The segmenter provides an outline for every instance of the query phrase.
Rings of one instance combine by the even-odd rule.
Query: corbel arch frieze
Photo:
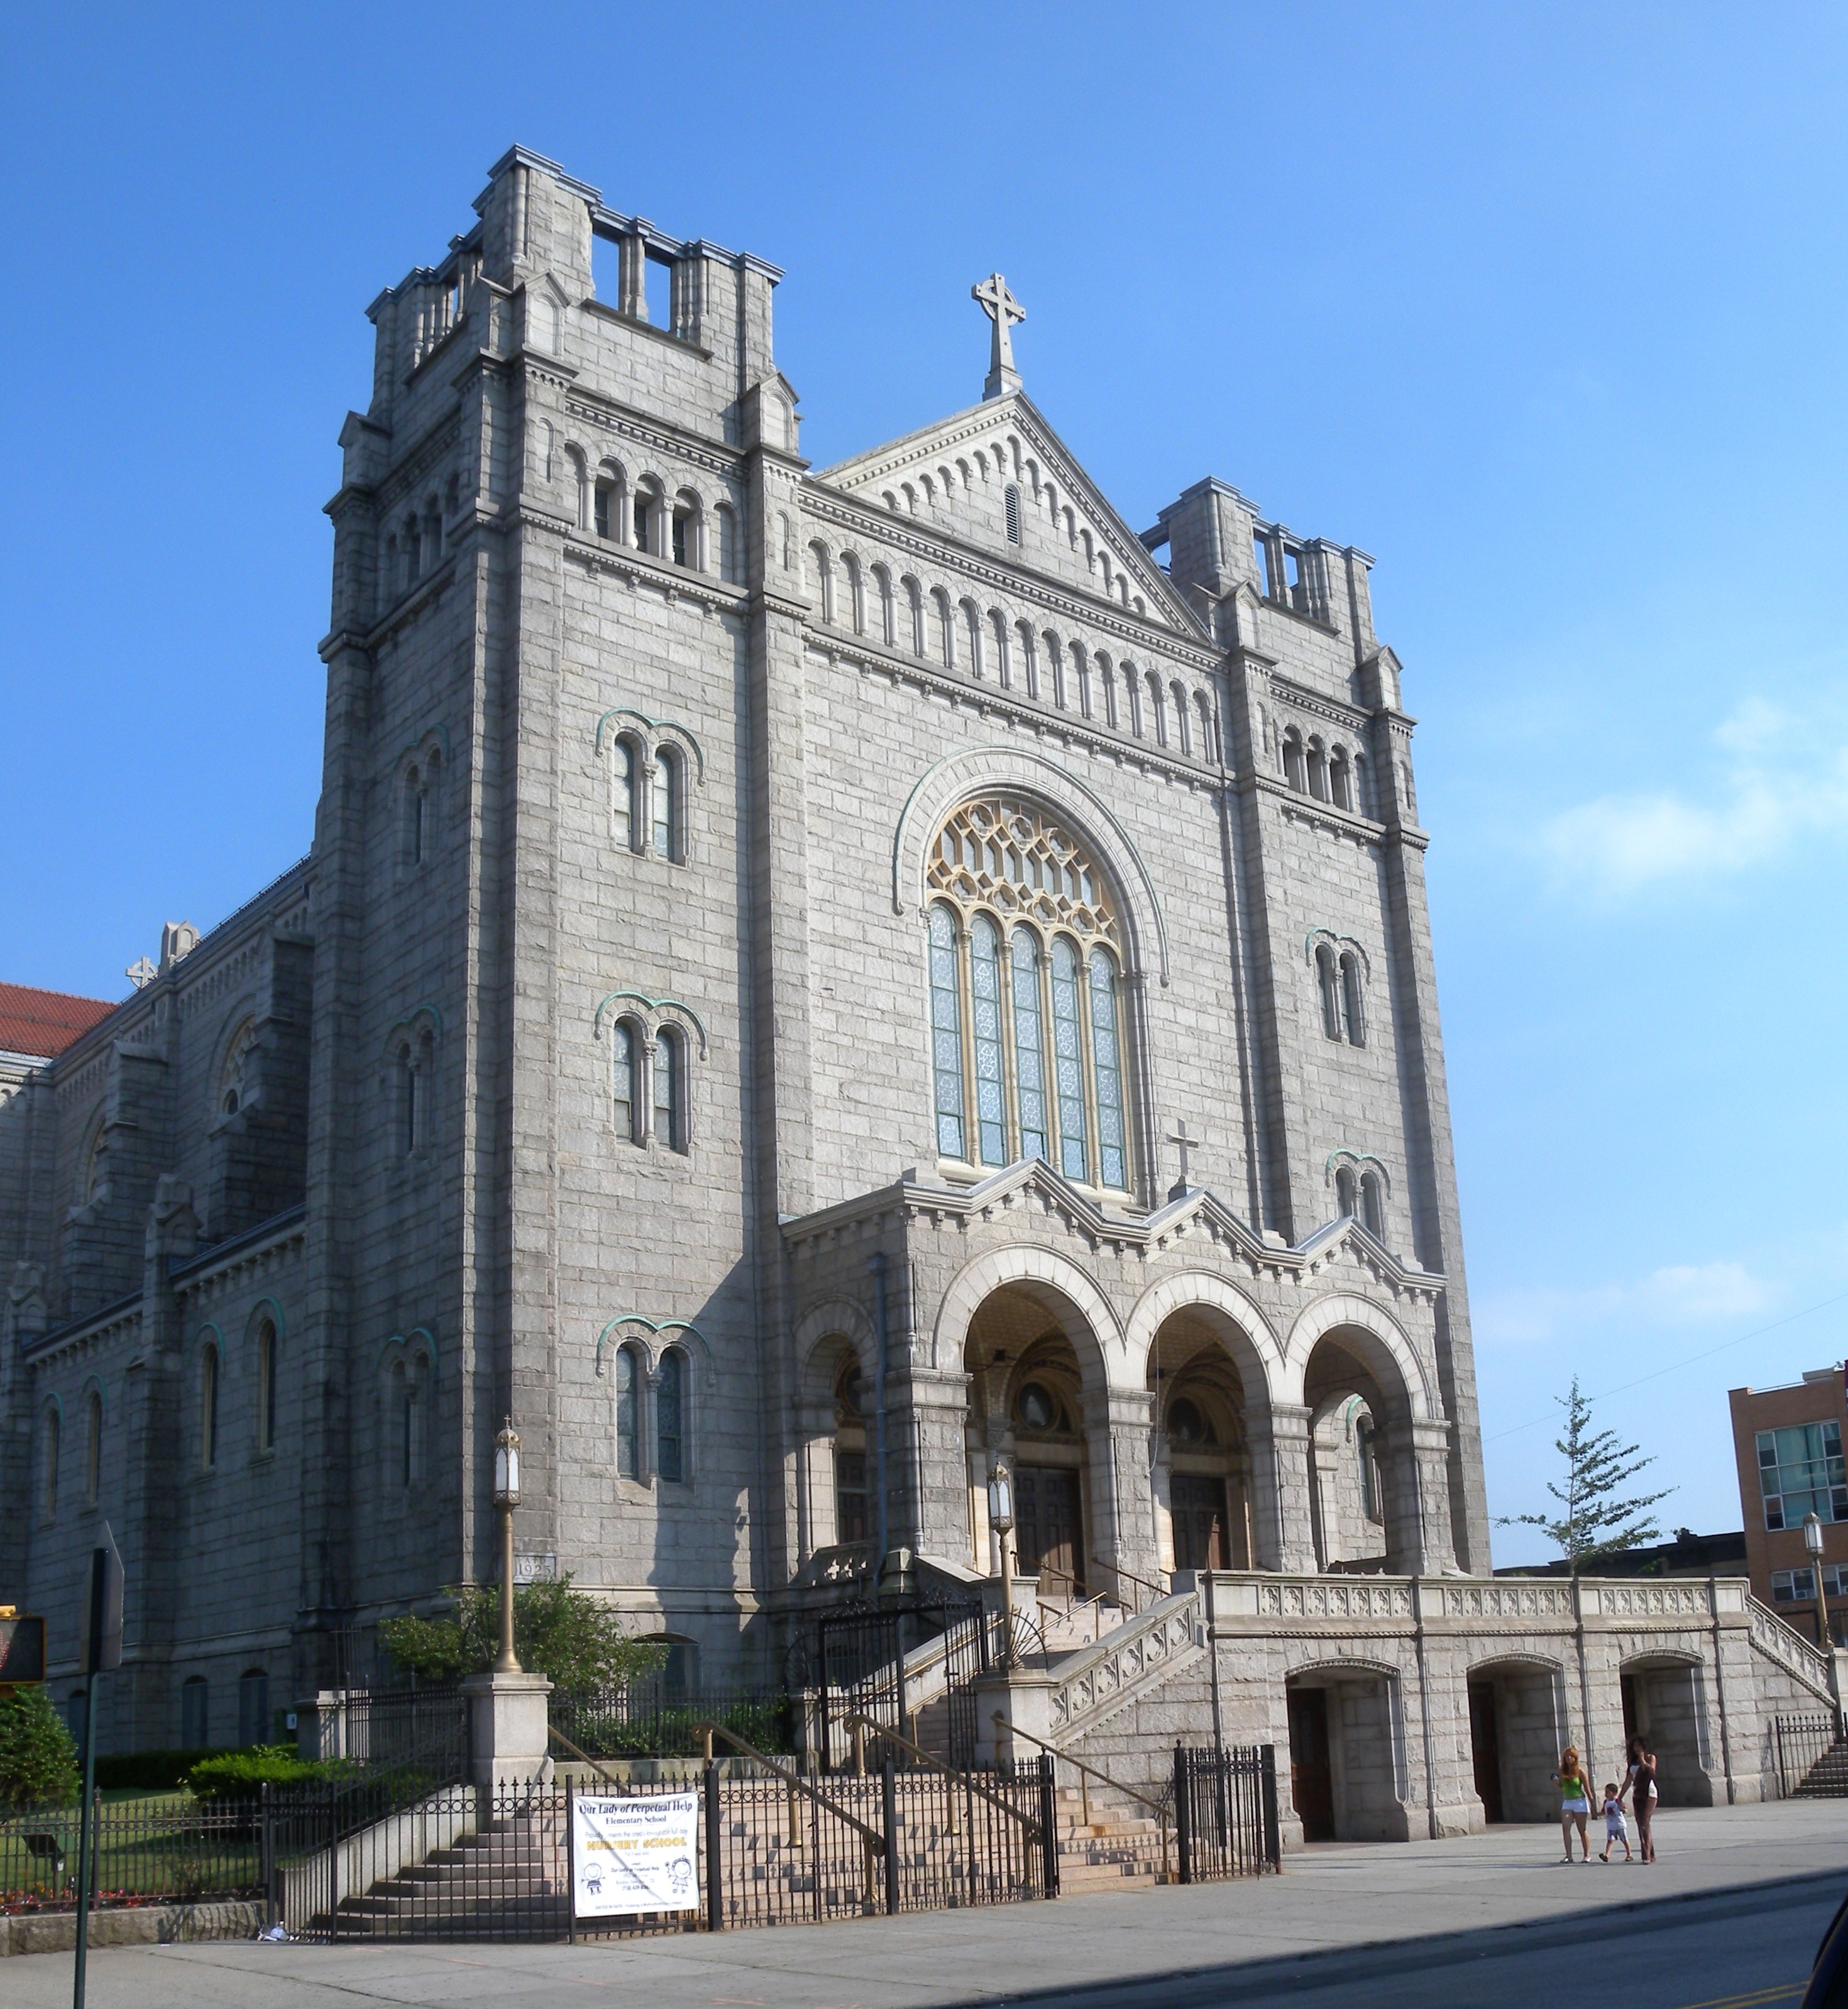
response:
[[[1017,791],[1039,797],[1071,825],[1110,872],[1123,897],[1130,969],[1142,975],[1154,970],[1164,987],[1170,981],[1170,957],[1166,922],[1152,876],[1128,832],[1102,798],[1067,769],[1043,753],[1017,745],[993,744],[959,751],[938,761],[920,778],[901,810],[894,832],[892,856],[892,896],[894,912],[924,914],[929,898],[925,858],[932,836],[953,808],[970,797],[997,790]]]
[[[1377,1357],[1365,1362],[1376,1370],[1389,1362],[1409,1406],[1413,1421],[1443,1421],[1442,1405],[1418,1350],[1399,1322],[1373,1301],[1354,1292],[1333,1292],[1319,1298],[1304,1309],[1292,1327],[1284,1345],[1277,1399],[1303,1405],[1308,1359],[1319,1339],[1343,1328],[1358,1333],[1371,1342],[1363,1352]]]

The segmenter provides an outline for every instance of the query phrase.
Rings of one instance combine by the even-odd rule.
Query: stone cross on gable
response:
[[[1182,1198],[1189,1189],[1188,1159],[1190,1151],[1199,1147],[1204,1142],[1203,1139],[1190,1134],[1185,1121],[1183,1118],[1167,1135],[1167,1140],[1177,1146],[1180,1160],[1180,1178],[1176,1185],[1170,1190],[1169,1198],[1174,1199]]]
[[[972,288],[972,297],[979,304],[991,322],[991,361],[984,388],[985,401],[996,399],[1021,388],[1021,380],[1014,367],[1011,337],[1011,325],[1024,321],[1026,312],[1009,290],[1003,276],[998,271]]]

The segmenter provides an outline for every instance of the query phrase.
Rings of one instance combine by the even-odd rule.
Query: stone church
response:
[[[1022,1612],[1037,1614],[1040,1734],[1135,1776],[1158,1773],[1177,1736],[1290,1749],[1297,1834],[1432,1835],[1546,1812],[1545,1777],[1569,1735],[1609,1770],[1628,1720],[1649,1726],[1689,1798],[1768,1791],[1768,1710],[1827,1706],[1832,1670],[1730,1580],[1627,1585],[1494,1580],[1413,755],[1399,661],[1374,632],[1366,552],[1283,527],[1223,480],[1199,479],[1138,531],[1099,492],[1024,388],[1014,349],[1022,309],[999,274],[972,289],[987,379],[968,408],[822,471],[802,456],[797,395],[773,353],[774,266],[615,211],[557,165],[516,147],[493,168],[471,228],[375,299],[372,395],[340,431],[322,789],[309,856],[203,938],[175,926],[127,1002],[27,1067],[0,1110],[0,1256],[5,1266],[0,1594],[47,1613],[68,1692],[82,1559],[107,1518],[129,1565],[128,1660],[104,1702],[118,1745],[251,1741],[299,1696],[373,1673],[377,1621],[493,1570],[492,1440],[510,1414],[526,1447],[519,1572],[570,1572],[708,1683],[781,1680],[808,1613],[890,1574],[992,1596],[1000,1567],[987,1481],[1011,1465]]]

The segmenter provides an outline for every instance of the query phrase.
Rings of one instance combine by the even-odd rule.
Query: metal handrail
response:
[[[599,1775],[627,1795],[631,1790],[628,1784],[604,1767],[603,1764],[579,1746],[567,1735],[554,1726],[548,1726],[548,1734],[565,1747],[568,1752],[582,1762],[589,1764]]]
[[[1108,1570],[1120,1582],[1124,1579],[1152,1594],[1153,1600],[1158,1602],[1170,1595],[1171,1592],[1100,1557],[1093,1555],[1090,1561],[1095,1566]],[[1140,1605],[1135,1607],[1136,1615],[1140,1616]]]
[[[998,1710],[993,1713],[992,1721],[1012,1736],[1021,1736],[1052,1755],[1055,1759],[1071,1764],[1082,1774],[1089,1773],[1109,1787],[1154,1811],[1160,1823],[1163,1874],[1165,1879],[1169,1873],[1169,1811],[1166,1802],[1156,1800],[1112,1778],[1110,1775],[1011,1721]],[[1087,1821],[1089,1818],[1088,1797],[1085,1803]]]
[[[862,1728],[900,1746],[954,1781],[961,1784],[1022,1825],[1030,1837],[1036,1841],[1043,1837],[1040,1823],[1014,1808],[999,1795],[976,1784],[971,1774],[956,1770],[901,1734],[861,1712],[852,1712],[842,1720],[844,1727]]]
[[[869,1844],[883,1850],[885,1845],[884,1836],[823,1794],[808,1781],[719,1724],[702,1720],[695,1721],[691,1727],[702,1734],[706,1744],[706,1756],[710,1763],[712,1757],[711,1741],[715,1735],[723,1738],[744,1755],[760,1763],[784,1780],[791,1791],[800,1791],[856,1830]]]

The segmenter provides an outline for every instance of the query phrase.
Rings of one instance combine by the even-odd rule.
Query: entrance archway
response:
[[[998,1571],[1000,1557],[987,1524],[987,1480],[997,1460],[1005,1458],[1014,1472],[1015,1523],[1012,1540],[1017,1570],[1039,1580],[1041,1596],[1057,1602],[1088,1594],[1095,1575],[1092,1556],[1110,1554],[1116,1515],[1106,1440],[1092,1452],[1094,1434],[1107,1440],[1108,1407],[1101,1352],[1087,1322],[1071,1302],[1048,1284],[1022,1281],[994,1290],[971,1316],[964,1352],[969,1391],[967,1426],[972,1547],[977,1568]]]
[[[1620,1670],[1627,1753],[1629,1737],[1641,1734],[1659,1759],[1659,1797],[1660,1805],[1712,1805],[1717,1798],[1709,1742],[1704,1671],[1698,1663],[1680,1657],[1653,1655],[1624,1661]]]
[[[1290,1798],[1305,1841],[1398,1841],[1409,1838],[1402,1703],[1397,1671],[1390,1667],[1346,1662],[1301,1668],[1285,1683],[1290,1741]]]
[[[1362,1567],[1398,1573],[1417,1570],[1424,1548],[1418,1476],[1412,1433],[1413,1404],[1394,1359],[1374,1334],[1357,1327],[1340,1326],[1316,1339],[1305,1365],[1303,1398],[1311,1412],[1309,1483],[1312,1532],[1318,1568],[1326,1571]]]
[[[1563,1670],[1553,1662],[1507,1656],[1469,1667],[1467,1678],[1473,1782],[1487,1823],[1542,1821],[1556,1818],[1558,1799],[1551,1782],[1567,1737]]]
[[[1248,1408],[1251,1378],[1262,1391],[1262,1372],[1248,1338],[1209,1307],[1188,1306],[1172,1313],[1159,1327],[1149,1351],[1148,1376],[1155,1416],[1151,1484],[1156,1522],[1156,1542],[1162,1571],[1251,1568],[1255,1552],[1252,1459]]]

